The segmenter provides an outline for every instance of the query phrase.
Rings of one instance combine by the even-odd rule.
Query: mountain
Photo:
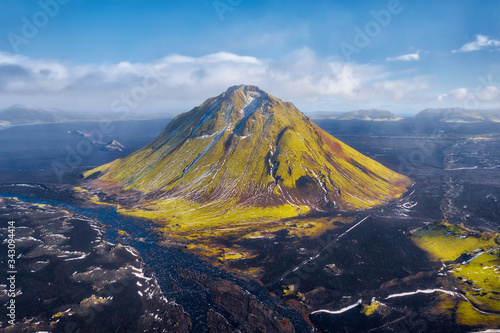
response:
[[[315,112],[308,112],[307,115],[310,119],[319,120],[330,119],[334,119],[340,115],[344,113],[344,112],[324,111],[317,111]]]
[[[0,126],[27,124],[50,123],[63,123],[70,122],[112,120],[113,121],[136,120],[162,119],[169,118],[173,118],[172,113],[165,112],[163,113],[127,113],[125,118],[123,115],[110,112],[84,112],[72,111],[52,110],[48,111],[39,109],[32,109],[20,104],[16,104],[6,109],[0,111]]]
[[[458,108],[448,108],[434,109],[430,108],[420,111],[415,117],[416,120],[430,121],[453,122],[467,123],[484,122],[500,122],[500,109],[483,110],[469,109],[465,109],[456,107]]]
[[[404,119],[401,117],[399,117],[389,111],[384,110],[372,109],[367,110],[360,110],[345,112],[334,112],[322,111],[310,113],[308,115],[311,119],[320,120],[328,119],[335,120],[352,120],[375,121],[398,121]]]
[[[343,113],[331,119],[342,120],[355,120],[376,121],[398,121],[403,118],[397,116],[389,111],[383,110],[372,109],[368,110],[360,110]]]
[[[55,115],[46,111],[41,110],[31,109],[23,105],[18,104],[10,107],[4,110],[0,111],[0,124],[3,123],[4,125],[15,124],[42,123],[47,123],[58,122],[59,120]]]
[[[87,186],[108,194],[108,199],[119,203],[123,213],[186,224],[222,225],[231,222],[273,220],[297,216],[308,212],[363,209],[384,204],[400,196],[411,183],[410,179],[390,170],[379,163],[365,156],[333,137],[310,121],[292,103],[284,102],[253,86],[240,85],[232,87],[217,97],[209,98],[201,105],[176,117],[154,141],[130,155],[84,173],[89,182]]]

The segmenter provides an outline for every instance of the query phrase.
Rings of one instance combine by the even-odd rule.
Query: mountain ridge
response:
[[[0,110],[0,126],[43,124],[78,122],[93,121],[110,121],[137,120],[168,119],[173,118],[173,115],[169,113],[128,113],[125,120],[123,115],[110,112],[106,113],[98,112],[64,111],[55,109],[49,110],[38,108],[31,108],[21,104],[16,104]]]
[[[500,109],[466,109],[458,107],[453,108],[428,108],[421,111],[415,116],[415,120],[450,122],[475,123],[480,122],[500,122]]]

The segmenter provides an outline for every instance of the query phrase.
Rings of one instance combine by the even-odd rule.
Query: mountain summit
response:
[[[219,96],[207,99],[203,104],[176,117],[156,139],[135,153],[87,172],[85,176],[91,180],[90,186],[114,193],[126,190],[130,199],[125,206],[129,213],[170,221],[186,218],[191,220],[208,219],[243,221],[291,217],[311,211],[324,211],[362,209],[384,204],[400,196],[412,182],[408,178],[390,170],[379,163],[363,155],[336,139],[314,124],[291,103],[282,101],[253,86],[241,85],[232,87]]]

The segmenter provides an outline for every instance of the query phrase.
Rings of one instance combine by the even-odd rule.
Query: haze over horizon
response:
[[[42,0],[35,2],[7,0],[1,3],[0,18],[4,24],[0,28],[0,109],[19,103],[36,108],[87,111],[177,112],[186,111],[233,85],[244,84],[254,85],[284,100],[293,102],[302,112],[329,111],[339,112],[360,109],[383,109],[399,114],[412,114],[429,107],[500,108],[500,63],[498,59],[500,48],[500,24],[496,16],[500,8],[498,1],[461,1],[452,3],[401,0],[335,3],[323,0],[311,4],[295,1],[197,0],[188,4],[181,1],[122,1]]]

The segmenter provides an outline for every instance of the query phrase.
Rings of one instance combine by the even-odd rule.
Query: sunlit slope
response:
[[[152,142],[135,153],[87,172],[85,177],[94,176],[90,186],[117,185],[126,190],[132,190],[144,193],[128,213],[143,211],[149,217],[168,218],[172,215],[182,218],[196,219],[199,214],[232,216],[236,220],[290,217],[313,210],[344,210],[366,208],[383,204],[400,196],[411,182],[408,178],[390,170],[339,141],[315,125],[291,104],[282,101],[253,86],[235,86],[216,97],[209,99],[189,112],[180,115]]]

